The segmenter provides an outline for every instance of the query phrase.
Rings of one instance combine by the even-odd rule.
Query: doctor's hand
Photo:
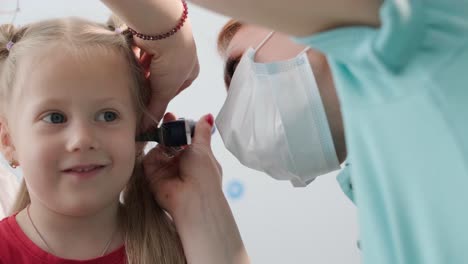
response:
[[[250,263],[233,215],[222,191],[222,169],[213,155],[211,148],[211,131],[214,121],[212,115],[207,115],[196,123],[195,133],[192,144],[181,151],[174,152],[159,145],[153,149],[144,157],[143,164],[144,170],[154,197],[158,202],[172,217],[179,233],[187,260],[191,263],[215,264],[220,263]],[[164,122],[175,120],[175,116],[171,114],[166,114]]]
[[[193,37],[190,19],[186,18],[183,24],[176,33],[166,38],[154,41],[141,39],[133,35],[134,43],[141,52],[138,52],[138,58],[145,69],[152,88],[152,95],[149,109],[153,116],[158,122],[162,117],[170,100],[187,87],[195,80],[199,72],[199,66],[195,42]],[[183,14],[185,7],[182,1],[166,0],[140,0],[136,1],[120,0],[101,0],[105,5],[111,9],[113,13],[134,30],[145,35],[149,35],[153,36],[162,34],[169,31],[182,22]],[[155,122],[147,118],[144,122],[146,128]]]
[[[199,74],[199,65],[196,47],[193,37],[190,23],[186,20],[186,24],[175,34],[167,39],[156,41],[143,40],[134,36],[134,41],[137,48],[139,48],[139,60],[145,71],[146,75],[151,87],[151,100],[148,108],[152,115],[159,121],[163,116],[170,101],[177,95],[192,84]],[[144,127],[150,126],[150,124],[154,124],[154,120],[146,119],[144,122]]]
[[[187,146],[183,150],[178,151],[159,145],[151,150],[145,157],[143,161],[144,171],[153,192],[155,198],[162,207],[174,217],[181,215],[195,200],[215,195],[222,196],[222,171],[219,164],[213,155],[210,144],[213,119],[212,115],[207,115],[197,122],[192,144]],[[164,122],[176,120],[175,116],[169,113],[164,116]]]

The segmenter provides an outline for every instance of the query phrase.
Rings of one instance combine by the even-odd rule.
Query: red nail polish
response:
[[[209,123],[211,127],[214,125],[214,118],[212,114],[208,114],[205,118],[205,120]]]

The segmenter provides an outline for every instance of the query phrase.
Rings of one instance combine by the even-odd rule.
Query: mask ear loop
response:
[[[258,45],[257,46],[255,49],[255,50],[257,53],[259,49],[272,37],[275,32],[273,31],[269,33],[262,42]]]
[[[271,31],[260,44],[259,43],[255,49],[256,52],[258,52],[260,48],[262,48],[268,40],[270,40],[273,35],[274,35],[275,31]],[[304,53],[310,49],[311,48],[307,46],[307,47],[304,48],[299,54],[300,54]]]
[[[301,54],[306,52],[311,48],[308,46],[304,48],[299,54]]]
[[[264,46],[265,43],[270,39],[271,39],[271,38],[275,32],[273,31],[271,31],[263,40],[260,44],[259,43],[255,49],[254,49],[256,54],[257,52],[258,54],[259,49]],[[255,56],[253,59],[255,60]]]

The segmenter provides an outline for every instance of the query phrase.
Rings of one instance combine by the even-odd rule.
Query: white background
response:
[[[351,263],[359,263],[359,251],[356,246],[358,235],[355,207],[340,190],[334,173],[320,177],[306,188],[295,189],[287,182],[274,181],[263,174],[244,167],[225,149],[219,135],[215,134],[213,138],[214,151],[224,170],[224,189],[235,216],[253,263],[269,264],[292,263],[328,263],[332,264]],[[228,19],[189,4],[189,16],[193,25],[201,68],[200,76],[192,86],[176,98],[169,106],[169,110],[180,116],[197,119],[207,113],[217,114],[223,103],[226,94],[222,78],[223,69],[222,62],[216,52],[216,35]],[[80,16],[102,22],[106,20],[110,13],[98,0],[65,1],[61,0],[21,0],[20,4],[21,10],[16,19],[15,24],[25,24],[39,19],[64,16]],[[12,15],[1,15],[2,11],[14,9],[16,5],[16,0],[0,0],[0,23],[11,22]],[[6,162],[2,159],[2,163],[6,166]]]

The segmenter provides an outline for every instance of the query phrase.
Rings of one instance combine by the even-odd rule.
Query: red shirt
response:
[[[102,257],[83,261],[64,259],[55,256],[43,250],[33,243],[25,234],[17,223],[15,215],[0,220],[0,264],[82,264],[123,264],[126,262],[125,247],[123,246],[113,252]]]

